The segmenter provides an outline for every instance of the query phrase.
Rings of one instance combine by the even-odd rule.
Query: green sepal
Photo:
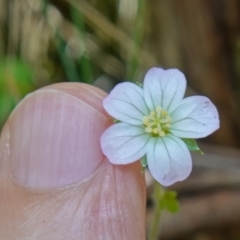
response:
[[[137,85],[142,88],[143,88],[143,84],[139,82],[135,82],[136,84]]]
[[[114,124],[115,123],[118,123],[122,121],[115,119],[113,119]]]
[[[172,213],[175,213],[179,211],[179,202],[177,198],[177,193],[178,192],[174,191],[165,190],[161,197],[160,204],[161,209],[165,209]]]
[[[188,139],[184,138],[182,139],[187,146],[190,151],[195,151],[202,155],[204,154],[202,150],[198,147],[197,142],[193,139]]]
[[[146,156],[143,156],[141,160],[140,160],[142,167],[142,172],[144,172],[146,167],[148,166],[146,165],[148,165]]]

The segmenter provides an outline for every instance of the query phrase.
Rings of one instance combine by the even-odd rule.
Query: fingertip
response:
[[[100,146],[100,136],[109,124],[109,121],[102,107],[102,99],[104,96],[104,92],[94,87],[83,84],[68,83],[57,84],[46,87],[28,95],[17,107],[14,111],[9,121],[10,136],[10,149],[13,177],[17,182],[26,187],[44,188],[55,187],[61,187],[81,181],[90,176],[98,167],[104,158]]]

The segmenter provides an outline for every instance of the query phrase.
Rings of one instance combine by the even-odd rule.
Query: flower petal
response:
[[[192,162],[190,153],[185,144],[182,140],[172,135],[169,135],[163,138],[156,138],[154,145],[153,142],[149,142],[148,147],[147,157],[148,165],[150,171],[154,178],[164,186],[168,186],[178,181],[182,181],[188,177],[192,169]]]
[[[207,97],[201,96],[194,96],[183,99],[172,113],[168,113],[171,115],[172,119],[171,129],[171,133],[179,137],[184,138],[200,138],[205,137],[212,133],[219,128],[219,117],[218,112],[216,108],[213,104]]]
[[[103,102],[103,106],[104,108],[109,114],[110,115],[116,119],[130,124],[141,125],[143,116],[149,114],[149,111],[143,97],[143,91],[140,87],[135,84],[129,82],[125,82],[117,85],[104,100]]]
[[[108,157],[109,161],[114,164],[126,164],[131,163],[139,159],[146,154],[146,150],[145,146],[146,146],[150,137],[143,128],[124,123],[118,123],[109,127],[103,134],[100,139],[101,145],[102,150],[105,156]]]
[[[186,81],[185,77],[179,70],[175,69],[164,70],[160,68],[151,68],[147,73],[144,80],[144,97],[148,107],[152,110],[156,108],[157,106],[161,106],[164,110],[171,110],[171,108],[183,98],[186,88]]]

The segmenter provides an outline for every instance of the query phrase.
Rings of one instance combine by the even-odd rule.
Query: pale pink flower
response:
[[[196,139],[205,137],[212,133],[219,128],[219,118],[217,109],[207,97],[201,96],[194,96],[183,98],[186,88],[186,81],[185,77],[179,70],[175,69],[164,70],[160,68],[152,68],[147,73],[144,80],[143,88],[130,82],[124,82],[117,85],[103,101],[103,107],[112,117],[120,121],[107,129],[101,137],[101,143],[102,151],[112,164],[128,164],[136,161],[146,155],[148,166],[151,173],[155,179],[163,185],[167,186],[187,178],[192,170],[192,162],[190,153],[186,145],[181,138]]]

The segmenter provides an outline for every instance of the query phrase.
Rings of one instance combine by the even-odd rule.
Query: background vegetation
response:
[[[215,103],[219,110],[222,128],[205,141],[205,148],[207,152],[203,167],[200,162],[195,169],[208,169],[207,175],[201,175],[196,185],[195,177],[184,185],[177,185],[177,189],[183,202],[189,200],[189,194],[195,197],[192,205],[190,200],[186,206],[193,210],[184,212],[186,221],[190,221],[180,229],[174,219],[163,234],[163,238],[170,239],[195,239],[199,240],[216,239],[240,239],[239,227],[240,213],[240,206],[234,204],[240,201],[239,193],[240,179],[235,177],[232,171],[240,168],[240,155],[238,149],[240,145],[240,2],[235,0],[102,0],[0,0],[0,129],[15,106],[27,93],[49,84],[65,81],[73,81],[89,83],[108,91],[117,83],[124,80],[135,81],[141,81],[147,69],[153,66],[160,66],[164,68],[178,68],[186,74],[189,86],[187,95],[195,94],[206,95]],[[195,215],[203,213],[205,208],[205,213],[202,222],[197,217],[195,226],[189,217],[195,211]],[[216,166],[223,166],[221,171],[211,170],[207,162],[216,159]],[[207,201],[218,208],[211,208],[209,204],[202,205]],[[214,210],[215,218],[209,213]],[[232,215],[226,220],[226,213]],[[203,202],[197,202],[202,196]],[[239,175],[240,170],[234,174]],[[208,222],[211,215],[212,221]]]

